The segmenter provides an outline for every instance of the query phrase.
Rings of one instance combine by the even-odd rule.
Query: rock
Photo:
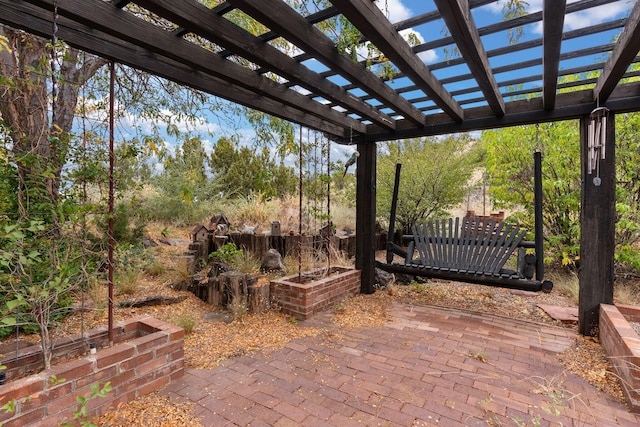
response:
[[[563,323],[577,323],[579,318],[578,307],[567,307],[544,304],[537,304],[537,307],[544,311],[548,315],[553,319],[561,321]]]
[[[233,317],[230,313],[226,312],[211,312],[204,316],[204,319],[207,320],[214,322],[220,322],[229,323],[233,322],[234,318]]]
[[[185,245],[188,246],[191,242],[192,241],[184,239],[168,238],[161,238],[160,237],[159,242],[170,246],[181,246]]]
[[[158,244],[152,237],[147,235],[143,239],[143,246],[146,248],[153,247],[157,247],[158,245]]]
[[[207,277],[216,277],[225,272],[232,271],[233,269],[232,267],[225,263],[224,262],[216,261],[208,272]]]
[[[395,280],[394,275],[381,269],[377,268],[375,270],[374,282],[381,288],[385,288],[390,283]]]
[[[395,278],[396,278],[396,283],[400,285],[407,285],[414,281],[416,278],[416,276],[408,274],[397,274]]]
[[[146,298],[142,300],[132,301],[123,301],[119,303],[119,307],[123,308],[134,307],[154,306],[161,305],[167,305],[179,303],[185,300],[188,296],[182,295],[174,297],[158,296],[154,296]]]
[[[258,227],[259,226],[254,226],[252,227],[245,224],[242,224],[241,233],[244,234],[249,234],[253,235],[256,234]]]
[[[263,272],[280,272],[285,273],[286,269],[282,261],[282,257],[278,251],[274,249],[269,249],[263,256],[260,269]]]

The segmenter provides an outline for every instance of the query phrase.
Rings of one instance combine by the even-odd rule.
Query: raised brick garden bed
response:
[[[600,304],[599,336],[600,341],[620,380],[630,410],[635,413],[640,413],[640,337],[629,322],[640,323],[640,307],[624,305],[610,305]]]
[[[97,382],[102,386],[109,381],[113,389],[106,397],[93,399],[88,404],[89,416],[99,416],[129,401],[165,386],[184,373],[184,329],[146,316],[114,325],[114,345],[108,348],[108,335],[106,327],[86,332],[84,340],[80,335],[65,338],[56,342],[53,365],[51,369],[28,376],[21,377],[38,366],[37,360],[41,360],[40,345],[19,350],[17,360],[15,352],[4,356],[0,362],[7,366],[7,384],[0,386],[0,407],[12,399],[16,402],[15,411],[11,412],[0,411],[0,422],[4,427],[27,426],[53,426],[64,420],[71,420],[74,412],[80,407],[75,398],[79,396],[89,396],[91,385]],[[89,343],[96,343],[97,349],[95,354],[89,354]],[[74,359],[68,362],[63,362],[67,359]]]
[[[360,271],[351,268],[335,266],[326,276],[311,280],[305,280],[304,277],[313,277],[324,271],[320,269],[302,274],[303,280],[299,280],[298,274],[271,281],[270,286],[271,303],[273,307],[277,307],[284,313],[295,317],[301,321],[338,303],[344,299],[356,295],[360,292]]]

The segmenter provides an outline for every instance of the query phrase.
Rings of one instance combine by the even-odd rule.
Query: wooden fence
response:
[[[318,235],[314,236],[305,236],[289,235],[279,236],[263,235],[241,234],[230,234],[227,241],[233,243],[239,248],[254,255],[255,257],[260,258],[270,249],[276,249],[283,257],[290,256],[297,256],[301,247],[304,251],[321,250],[326,248],[327,240],[325,236]],[[342,237],[332,236],[329,244],[332,249],[336,249],[344,253],[347,258],[351,258],[355,256],[356,251],[355,244],[355,235]],[[376,249],[379,250],[385,249],[386,241],[386,233],[376,235]]]

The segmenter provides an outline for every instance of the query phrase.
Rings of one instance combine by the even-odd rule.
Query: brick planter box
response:
[[[601,304],[599,316],[599,339],[620,380],[630,411],[636,413],[640,413],[640,338],[629,322],[640,322],[640,307],[624,305],[609,305]]]
[[[295,317],[300,320],[308,319],[313,315],[324,310],[346,298],[356,295],[360,292],[360,278],[361,272],[352,268],[335,266],[331,268],[331,272],[324,277],[311,281],[300,280],[298,274],[271,281],[270,286],[271,303],[273,307],[277,307],[284,313]],[[303,277],[319,275],[323,269],[319,269],[309,272],[303,273]]]
[[[106,397],[92,399],[88,405],[89,416],[98,416],[117,408],[118,404],[124,403],[163,387],[184,374],[184,329],[146,316],[114,325],[114,345],[108,348],[108,335],[106,327],[86,332],[84,339],[79,335],[56,341],[56,350],[51,370],[12,380],[37,365],[34,361],[42,359],[39,345],[22,349],[17,354],[6,355],[0,362],[7,366],[7,384],[0,386],[0,407],[12,399],[16,401],[15,411],[10,413],[0,411],[0,423],[5,427],[28,426],[51,426],[65,420],[72,420],[73,412],[80,408],[75,397],[90,396],[90,386],[97,382],[102,386],[109,380],[113,389]],[[91,342],[96,343],[98,349],[95,354],[89,354],[87,344]],[[68,358],[74,358],[68,362],[62,362]],[[57,377],[58,383],[52,380]]]

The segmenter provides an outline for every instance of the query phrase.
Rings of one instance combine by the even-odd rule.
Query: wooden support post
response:
[[[358,158],[356,175],[357,179],[356,199],[356,269],[361,270],[361,293],[370,294],[374,292],[375,268],[375,248],[376,198],[376,170],[377,156],[376,143],[359,143],[357,147],[360,154]]]
[[[588,116],[582,117],[580,121],[582,190],[581,195],[581,226],[579,285],[579,332],[584,335],[595,335],[599,320],[599,307],[601,303],[612,304],[613,298],[615,231],[615,192],[616,186],[615,163],[615,115],[610,111],[607,122],[606,145],[605,159],[599,161],[599,179],[594,183],[596,171],[591,172],[587,171],[589,149],[588,148]]]

